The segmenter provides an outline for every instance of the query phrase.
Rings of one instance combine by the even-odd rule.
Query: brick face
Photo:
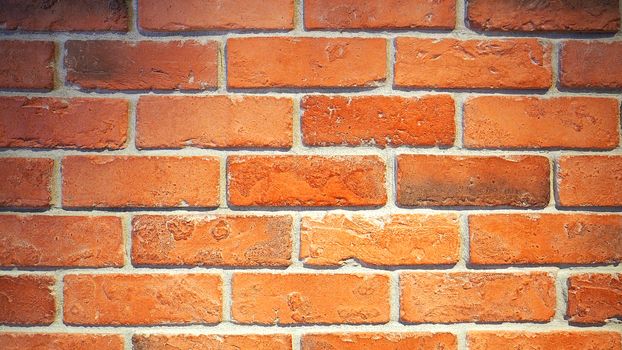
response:
[[[134,335],[132,342],[135,350],[152,350],[181,349],[188,350],[200,348],[209,349],[221,349],[225,350],[244,349],[269,350],[292,350],[292,341],[291,336],[285,335],[274,334],[270,335],[172,335]]]
[[[109,334],[65,334],[61,333],[43,334],[31,333],[33,334],[17,333],[0,333],[0,348],[7,350],[38,349],[68,350],[81,349],[121,350],[123,350],[123,339],[121,335]]]
[[[0,89],[46,90],[50,90],[54,88],[54,73],[53,66],[55,59],[55,45],[53,42],[39,41],[25,41],[11,40],[9,41],[0,41],[0,66],[2,66],[2,74],[0,74]]]
[[[565,156],[560,158],[558,165],[558,169],[556,183],[559,196],[559,205],[572,207],[603,206],[622,206],[622,157],[618,156]]]
[[[581,41],[568,41],[561,44],[560,59],[560,84],[563,88],[574,89],[622,89],[622,58],[622,42],[615,42],[609,43],[594,41],[585,42]]]
[[[31,208],[46,208],[50,206],[51,198],[51,185],[54,162],[52,159],[38,158],[0,158],[0,207]]]
[[[55,315],[55,300],[52,290],[55,282],[54,278],[46,276],[24,275],[17,276],[0,276],[0,307],[3,311],[0,314],[0,325],[49,325],[54,321]]]
[[[376,350],[430,348],[453,350],[457,350],[457,340],[455,335],[450,333],[354,333],[350,334],[346,333],[338,333],[334,334],[311,334],[303,335],[302,340],[302,350],[321,350],[325,349],[362,350]]]
[[[571,275],[568,280],[568,301],[566,317],[573,323],[582,324],[600,324],[605,323],[607,319],[620,319],[622,316],[622,282],[620,274],[612,274],[597,273],[593,274],[581,274]]]
[[[526,348],[535,348],[543,350],[552,350],[561,348],[571,350],[593,349],[598,350],[616,349],[621,347],[620,334],[615,332],[558,332],[468,332],[467,339],[469,349],[478,350],[490,350],[503,348],[516,350]]]

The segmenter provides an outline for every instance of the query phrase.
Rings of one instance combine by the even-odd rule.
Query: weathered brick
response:
[[[481,96],[467,99],[464,106],[464,145],[469,148],[567,148],[612,149],[619,145],[619,130],[620,108],[617,99],[607,98],[576,97],[540,98],[523,96],[519,97],[507,96]]]
[[[410,38],[396,38],[395,85],[399,87],[416,88],[477,89],[481,88],[498,89],[548,89],[552,82],[551,57],[551,45],[534,39],[475,40]]]
[[[389,322],[389,277],[384,275],[312,274],[279,274],[235,273],[232,280],[232,317],[237,323],[248,324],[276,324],[281,325],[300,324],[374,324]]]
[[[89,149],[119,149],[124,147],[127,137],[129,117],[129,105],[127,100],[103,98],[71,98],[67,99],[40,97],[0,97],[0,147],[15,148],[66,148]]]
[[[46,208],[50,206],[51,198],[51,194],[50,189],[54,163],[53,159],[37,158],[2,158],[0,161],[0,207],[33,208]]]
[[[617,263],[622,261],[622,215],[559,214],[499,214],[495,215],[469,215],[470,249],[470,261],[474,264],[592,264]]]
[[[17,276],[0,276],[0,314],[0,324],[9,325],[49,325],[54,321],[55,315],[55,301],[52,289],[55,282],[54,278],[46,276],[24,275]]]
[[[365,145],[374,145],[382,148],[388,146],[453,146],[455,135],[455,106],[452,97],[448,95],[432,95],[419,98],[413,97],[406,98],[397,96],[367,96],[359,97],[310,95],[302,99],[303,110],[302,123],[303,140],[306,145],[315,146],[346,145],[352,146]]]
[[[467,338],[468,346],[470,350],[494,350],[501,349],[514,350],[527,349],[550,350],[564,349],[565,350],[607,350],[618,349],[622,347],[619,333],[611,332],[596,332],[592,331],[578,332],[557,331],[553,332],[520,332],[498,331],[476,331],[468,333]]]
[[[501,322],[547,322],[554,316],[556,303],[554,278],[550,274],[542,272],[520,273],[453,272],[449,273],[429,272],[405,272],[400,275],[400,318],[403,322],[414,323]]]
[[[558,205],[563,206],[577,207],[584,206],[622,206],[622,156],[564,156],[559,159],[557,182],[557,188],[559,200]]]
[[[215,157],[132,156],[68,156],[62,162],[63,207],[108,207],[112,208],[135,207],[216,207],[219,201],[219,160]]]
[[[367,87],[376,85],[384,81],[386,76],[386,40],[379,38],[326,38],[304,37],[248,37],[228,39],[227,44],[227,83],[229,88],[309,88],[332,87]]]
[[[4,350],[22,350],[26,349],[41,350],[67,350],[86,349],[109,350],[124,350],[123,336],[114,334],[89,334],[67,333],[0,333],[0,347]]]
[[[593,274],[579,274],[570,276],[568,280],[568,292],[567,317],[571,323],[594,324],[601,324],[606,322],[610,319],[622,319],[622,274],[591,273]]]
[[[538,156],[446,156],[424,155],[398,155],[397,160],[397,204],[405,206],[466,206],[489,207],[502,206],[527,208],[532,207],[545,207],[549,201],[549,162],[547,158]]]
[[[349,259],[354,259],[362,263],[372,265],[415,265],[454,264],[458,261],[460,242],[458,217],[454,215],[394,215],[379,217],[357,215],[350,217],[337,214],[328,214],[321,218],[306,216],[302,218],[300,257],[305,264],[336,266],[342,265]]]
[[[66,275],[64,279],[64,323],[74,325],[122,325],[126,326],[180,324],[196,323],[207,324],[217,323],[221,320],[222,304],[221,279],[218,275],[206,274],[111,274],[95,275],[82,274],[78,275]]]
[[[66,54],[64,63],[67,71],[66,77],[67,82],[83,89],[118,90],[204,90],[217,87],[218,83],[217,74],[218,47],[217,43],[212,41],[204,43],[195,40],[162,42],[156,41],[146,41],[132,42],[109,40],[98,40],[84,41],[70,40],[65,44]]]
[[[301,337],[302,350],[325,350],[329,349],[352,350],[387,350],[410,349],[422,349],[457,350],[457,340],[455,335],[450,333],[336,333],[328,334],[324,333],[322,334],[306,334]]]
[[[205,349],[230,350],[244,350],[248,349],[261,350],[292,350],[292,342],[291,335],[279,334],[271,334],[269,335],[133,335],[133,350],[166,350],[170,349],[183,350]]]
[[[385,164],[378,156],[337,156],[333,157],[313,156],[233,156],[227,158],[228,190],[228,203],[235,206],[375,206],[386,203],[385,178]]]
[[[55,45],[53,42],[39,41],[28,41],[6,40],[0,42],[0,66],[2,69],[0,76],[0,89],[48,90],[54,89],[54,67]]]
[[[622,42],[572,41],[568,41],[561,44],[560,55],[560,86],[572,89],[622,89]]]
[[[188,146],[207,148],[235,148],[254,147],[287,148],[292,146],[293,138],[293,101],[288,98],[277,98],[265,96],[254,96],[232,97],[226,96],[178,97],[144,96],[139,99],[137,110],[137,136],[136,143],[138,148],[181,148]]]

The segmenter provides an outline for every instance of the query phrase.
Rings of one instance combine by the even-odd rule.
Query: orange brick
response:
[[[603,324],[609,319],[622,319],[622,274],[594,274],[579,274],[570,276],[568,280],[568,294],[567,317],[571,323],[592,324]]]
[[[502,1],[488,0],[468,0],[468,22],[470,27],[477,30],[492,31],[521,31],[525,32],[546,31],[564,32],[568,31],[581,32],[617,32],[620,24],[619,0],[589,0],[574,2],[562,0],[550,0],[545,2],[535,3],[526,2],[522,0],[506,0]]]
[[[408,272],[400,274],[400,317],[403,322],[414,323],[499,322],[547,322],[554,316],[556,304],[554,279],[550,274],[541,272],[527,273],[497,273],[463,272],[442,273],[438,272]]]
[[[562,43],[560,51],[560,84],[562,87],[575,89],[618,89],[622,88],[622,56],[622,42],[611,42],[611,43],[592,41],[588,42],[578,41],[569,41]]]
[[[55,350],[98,349],[96,350],[124,350],[124,344],[122,335],[100,334],[82,334],[60,333],[0,333],[0,348],[7,350],[22,350],[27,349],[42,350],[46,349]]]
[[[21,148],[66,148],[89,149],[119,149],[124,147],[127,137],[129,114],[129,106],[128,101],[119,99],[97,98],[80,98],[62,99],[58,98],[0,97],[0,147]]]
[[[0,238],[0,266],[51,267],[88,267],[123,266],[124,262],[123,234],[121,218],[100,216],[94,217],[65,216],[27,215],[0,215],[0,230],[3,234]]]
[[[347,145],[353,146],[364,145],[375,145],[382,148],[388,146],[453,146],[455,135],[455,108],[453,98],[448,95],[432,95],[419,98],[407,98],[396,96],[367,96],[359,97],[310,95],[302,99],[302,107],[304,111],[302,118],[302,130],[304,144],[314,146]]]
[[[83,89],[122,90],[204,90],[217,87],[217,75],[218,45],[214,42],[202,43],[194,40],[161,42],[157,41],[149,41],[131,42],[108,40],[100,40],[82,41],[70,40],[65,45],[66,52],[65,65],[67,72],[67,82]]]
[[[53,159],[35,158],[2,158],[0,161],[0,207],[31,208],[46,208],[50,206],[51,196],[50,189],[54,163]]]
[[[0,67],[2,67],[2,74],[0,74],[0,89],[49,90],[54,89],[54,68],[55,45],[54,42],[5,40],[0,42]]]
[[[218,205],[219,197],[219,160],[215,157],[175,157],[153,156],[69,156],[64,159],[62,168],[63,180],[63,207],[109,207],[113,208],[132,207],[214,207]]]
[[[596,332],[592,331],[578,332],[565,332],[561,331],[551,332],[527,332],[487,331],[485,332],[469,332],[467,336],[468,345],[470,350],[494,350],[501,349],[516,350],[523,349],[556,350],[560,349],[569,350],[583,350],[587,349],[596,350],[609,350],[621,348],[620,334],[613,332]]]
[[[236,97],[222,96],[182,97],[142,96],[139,101],[137,111],[137,136],[136,143],[138,148],[181,148],[188,146],[207,148],[235,148],[254,147],[287,148],[292,146],[293,101],[288,98],[277,98],[265,96],[250,96]]]
[[[228,203],[235,206],[376,206],[386,203],[385,178],[385,164],[378,156],[339,156],[333,157],[311,156],[232,156],[227,159],[228,189]]]
[[[55,282],[54,278],[46,276],[24,275],[17,276],[0,276],[0,314],[0,325],[50,325],[54,320],[56,311],[55,301],[52,289]]]
[[[457,350],[457,340],[455,335],[450,333],[339,333],[327,334],[323,334],[306,334],[302,336],[302,350],[325,350],[329,349],[352,350],[387,350],[410,349],[422,349]]]
[[[592,264],[617,263],[622,260],[622,215],[556,214],[500,214],[496,215],[469,215],[470,249],[470,261],[474,264]]]
[[[205,349],[232,350],[238,349],[241,350],[249,349],[260,350],[292,350],[292,342],[291,335],[272,334],[270,335],[133,335],[133,350],[166,350],[170,349],[183,350]]]
[[[405,206],[466,206],[489,207],[501,206],[516,207],[545,207],[549,201],[549,162],[547,158],[538,156],[507,156],[503,157],[485,156],[445,156],[423,155],[398,155],[397,160],[397,204]]]
[[[551,59],[551,45],[534,39],[479,40],[438,39],[416,38],[396,38],[395,85],[399,87],[463,89],[475,88],[506,89],[548,89],[552,82]]]
[[[619,102],[611,98],[569,97],[549,98],[502,96],[483,96],[468,99],[464,105],[464,145],[470,148],[578,148],[613,149],[619,145],[619,123],[620,115]]]
[[[221,280],[218,275],[204,274],[115,274],[93,275],[82,274],[78,275],[66,275],[64,279],[64,323],[74,325],[133,325],[200,324],[218,323],[221,319],[222,305]]]
[[[224,30],[276,30],[293,29],[294,7],[294,0],[225,0],[213,1],[187,0],[182,2],[171,0],[138,0],[138,17],[140,27],[147,31],[162,32]]]
[[[416,0],[343,0],[336,2],[332,0],[305,0],[304,5],[304,21],[306,29],[402,29],[415,28],[438,29],[453,29],[455,25],[455,0],[440,0],[436,1]]]
[[[292,220],[291,216],[171,216],[142,215],[132,218],[132,262],[138,265],[190,265],[235,266],[290,266],[292,244],[291,240]]]
[[[389,278],[383,275],[309,274],[273,274],[235,273],[232,280],[232,317],[237,323],[248,324],[278,325],[301,324],[371,324],[385,323],[389,321]]]
[[[349,259],[354,259],[364,264],[375,265],[415,265],[454,264],[458,261],[460,242],[458,217],[454,215],[394,215],[379,217],[370,217],[366,215],[356,215],[349,218],[344,215],[328,214],[321,218],[306,216],[302,218],[300,257],[305,264],[336,266],[342,265]]]
[[[248,37],[228,39],[227,44],[227,83],[229,88],[294,88],[345,87],[363,87],[374,86],[384,81],[386,76],[386,40],[379,38],[323,38],[301,37]]]
[[[128,30],[128,7],[126,2],[122,0],[96,1],[87,2],[83,1],[61,0],[48,1],[32,0],[5,0],[0,3],[0,22],[5,30],[44,31],[113,31],[124,32]]]
[[[557,182],[557,189],[559,196],[559,205],[564,206],[576,207],[585,206],[622,206],[622,156],[564,156],[559,159]]]

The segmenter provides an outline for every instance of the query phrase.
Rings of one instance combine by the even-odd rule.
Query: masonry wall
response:
[[[472,350],[517,349],[621,350],[622,286],[622,159],[620,113],[622,82],[622,38],[619,1],[425,0],[132,0],[52,1],[0,0],[0,348],[74,350],[254,349],[299,350],[401,349]]]

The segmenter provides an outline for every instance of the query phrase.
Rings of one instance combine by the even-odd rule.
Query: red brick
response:
[[[463,89],[477,88],[504,89],[548,89],[552,82],[551,59],[551,45],[534,39],[476,40],[409,38],[396,38],[395,85],[399,87]]]
[[[182,2],[171,0],[138,0],[138,17],[140,27],[147,31],[163,32],[225,30],[276,30],[293,29],[294,7],[294,0],[225,0],[215,1],[187,0]]]
[[[42,350],[67,350],[86,349],[109,350],[124,350],[124,344],[122,335],[106,334],[87,334],[55,333],[0,333],[0,348],[7,350],[21,350],[25,349]]]
[[[55,282],[53,278],[47,276],[21,275],[19,276],[0,276],[0,311],[0,324],[9,325],[49,325],[54,321],[55,315],[55,302],[52,290]]]
[[[402,29],[415,28],[438,29],[453,29],[455,25],[455,0],[440,0],[436,1],[416,0],[342,0],[337,2],[332,0],[305,0],[304,5],[304,21],[306,29]]]
[[[576,207],[583,206],[622,206],[622,156],[564,156],[559,159],[557,182],[557,188],[559,199],[559,205],[564,206]]]
[[[488,0],[468,0],[468,22],[470,27],[477,30],[492,31],[521,31],[525,32],[546,31],[563,32],[567,31],[580,32],[617,32],[620,26],[619,0],[586,0],[573,2],[562,0],[552,0],[541,2],[528,2],[521,0],[506,0],[502,1]]]
[[[384,275],[312,274],[273,274],[235,273],[232,280],[232,317],[237,323],[246,324],[280,325],[301,324],[373,324],[389,322],[389,277]]]
[[[470,215],[469,220],[470,244],[470,259],[472,264],[594,264],[617,263],[622,262],[622,215],[556,214],[499,214],[497,215]]]
[[[324,333],[322,334],[306,334],[302,336],[302,350],[326,350],[330,349],[351,350],[378,350],[421,349],[457,350],[457,340],[455,335],[450,333],[338,333],[328,334]]]
[[[554,316],[556,304],[554,279],[550,274],[542,272],[526,273],[503,273],[457,272],[448,273],[432,272],[408,272],[400,274],[400,318],[403,322],[414,323],[501,322],[548,322]]]
[[[143,215],[132,218],[132,260],[135,265],[197,265],[220,266],[290,266],[292,244],[291,240],[292,220],[291,216],[165,216]]]
[[[246,37],[227,40],[227,83],[229,88],[309,88],[332,87],[369,87],[384,82],[386,75],[386,40],[379,38],[323,38],[301,37]]]
[[[516,350],[524,349],[555,350],[561,349],[568,350],[605,350],[620,349],[622,346],[620,339],[620,334],[615,332],[593,332],[595,331],[575,332],[558,331],[552,332],[542,332],[476,331],[468,333],[467,338],[468,345],[470,350],[495,350],[499,349]]]
[[[54,77],[55,45],[53,42],[37,41],[26,41],[8,40],[6,41],[0,41],[0,65],[2,68],[2,74],[0,74],[0,89],[33,89],[50,90],[54,88]]]
[[[5,0],[0,3],[0,22],[5,30],[44,31],[115,31],[124,32],[128,30],[128,10],[127,3],[122,0],[79,1],[65,0],[46,1],[36,0]]]
[[[99,98],[74,98],[68,99],[39,97],[0,97],[0,147],[23,148],[66,148],[89,149],[119,149],[124,147],[127,137],[129,110],[128,101],[119,99]]]
[[[288,98],[277,98],[266,96],[254,96],[232,97],[228,96],[176,97],[144,96],[139,99],[137,115],[137,148],[181,148],[188,146],[207,148],[235,148],[254,147],[287,148],[292,146],[293,101]]]
[[[23,215],[0,215],[0,222],[0,266],[53,267],[87,267],[124,266],[123,232],[120,218],[99,216],[95,217],[65,216]]]
[[[291,335],[277,334],[269,335],[133,335],[133,350],[167,350],[171,349],[182,350],[209,349],[226,350],[288,350],[292,350],[292,342]]]
[[[567,317],[571,323],[592,324],[601,324],[605,323],[610,319],[615,319],[622,320],[622,274],[595,274],[581,274],[570,276],[568,280],[568,294]]]
[[[135,207],[217,207],[219,202],[219,159],[214,157],[132,156],[70,156],[64,158],[62,167],[63,181],[63,207],[108,207],[112,208]]]
[[[336,266],[343,265],[349,259],[354,259],[364,264],[375,265],[414,265],[455,264],[459,257],[460,238],[458,217],[454,215],[401,215],[379,216],[355,215],[350,218],[344,215],[328,214],[321,218],[306,216],[302,218],[300,257],[305,264],[313,265]]]
[[[118,274],[94,275],[82,274],[78,275],[67,275],[64,279],[64,323],[75,325],[140,325],[195,324],[218,323],[221,319],[222,302],[221,297],[221,280],[218,275],[204,274],[130,274],[126,275]]]
[[[464,145],[470,148],[570,148],[614,149],[619,143],[619,122],[620,116],[619,101],[610,98],[570,97],[549,98],[501,96],[484,96],[466,99],[464,109]]]
[[[204,90],[217,87],[218,83],[217,73],[218,47],[216,42],[202,43],[194,40],[161,42],[153,41],[128,42],[124,41],[103,40],[76,41],[72,40],[66,43],[65,47],[66,51],[65,64],[67,71],[67,82],[83,89],[122,90]]]
[[[382,148],[388,146],[453,146],[455,135],[455,106],[452,97],[448,95],[432,95],[419,98],[413,97],[407,98],[396,96],[367,96],[359,97],[310,95],[302,99],[303,110],[302,123],[303,140],[306,145],[317,146],[344,145],[354,146],[363,145],[374,145]]]
[[[313,156],[232,156],[227,159],[228,189],[228,203],[235,206],[375,206],[386,203],[385,176],[385,164],[378,156],[337,156],[333,157]]]
[[[549,162],[547,158],[538,156],[506,156],[502,157],[486,156],[445,156],[423,155],[398,155],[397,160],[397,204],[405,206],[465,206],[488,207],[502,206],[527,208],[532,207],[545,207],[549,201]]]
[[[2,158],[0,161],[0,207],[31,208],[46,208],[50,206],[51,196],[50,189],[54,163],[53,159],[35,158]]]
[[[587,42],[579,41],[568,41],[561,44],[560,53],[560,85],[565,88],[594,89],[622,89],[622,42],[611,42],[611,43],[591,41]]]

